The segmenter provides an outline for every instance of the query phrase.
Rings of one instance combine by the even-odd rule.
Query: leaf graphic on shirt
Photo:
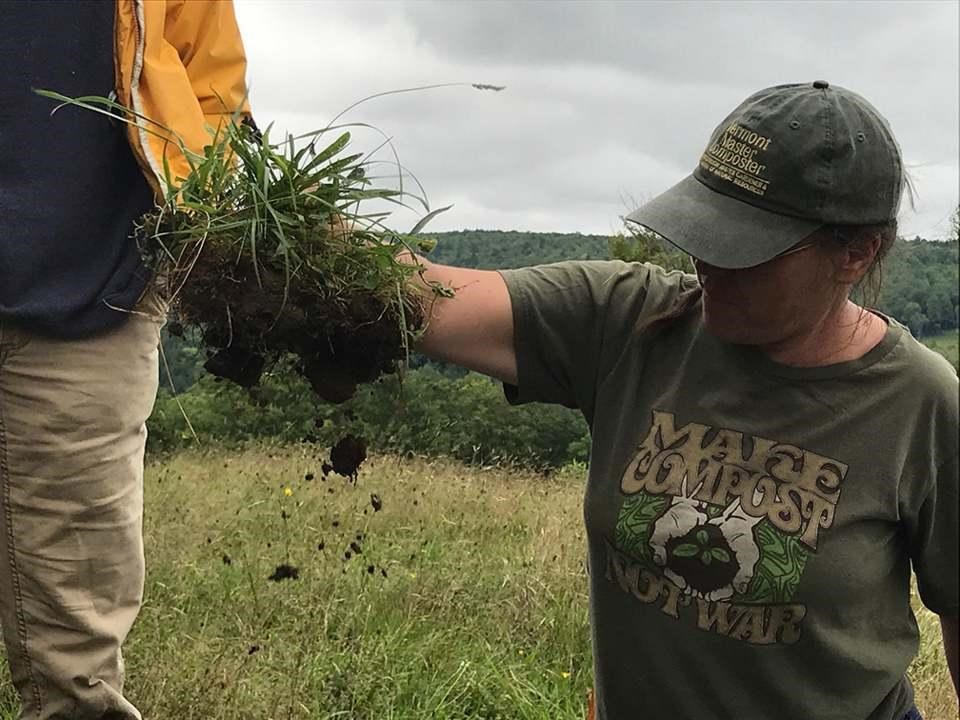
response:
[[[712,556],[718,561],[724,563],[729,563],[731,560],[730,554],[726,550],[722,548],[712,548],[711,551]]]
[[[751,584],[742,599],[750,602],[767,603],[782,603],[790,601],[795,593],[810,552],[801,544],[796,536],[788,536],[776,529],[766,520],[755,527],[755,534],[760,551],[760,555]]]
[[[620,512],[616,529],[616,545],[621,551],[637,560],[642,560],[652,565],[652,553],[648,541],[652,524],[666,509],[671,499],[669,496],[657,496],[641,492],[625,501]],[[696,547],[693,554],[696,554]]]

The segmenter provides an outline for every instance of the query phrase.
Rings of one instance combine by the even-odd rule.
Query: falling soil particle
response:
[[[358,555],[362,554],[362,547],[355,541],[350,543],[350,548],[352,552]]]
[[[374,493],[375,494],[371,494],[371,505],[375,512],[379,512],[382,508],[383,504],[381,499],[378,494]]]
[[[333,528],[335,528],[339,527],[340,524],[338,520],[334,520],[331,524]]]
[[[347,435],[339,440],[332,448],[330,454],[330,462],[333,471],[356,482],[359,468],[366,458],[367,449],[366,440],[353,435]]]
[[[247,655],[252,655],[256,653],[260,650],[260,646],[255,644],[249,647]]]
[[[317,549],[322,552],[325,548],[325,543],[321,541],[321,542],[318,543]]]
[[[315,475],[311,472],[305,474],[304,478],[306,481],[310,481],[314,480]]]
[[[273,574],[268,579],[272,581],[277,582],[288,579],[294,580],[299,579],[299,570],[297,567],[287,564],[282,564],[277,566]]]
[[[387,570],[382,568],[381,568],[380,572],[382,576],[382,577],[387,578],[388,576]]]
[[[223,564],[228,566],[232,564],[232,560],[229,555],[228,556],[225,552],[222,556],[222,560]]]
[[[375,571],[375,567],[373,565],[369,565],[367,568],[367,573],[371,575],[373,575]]]
[[[228,379],[245,388],[250,388],[257,384],[264,369],[265,359],[262,355],[237,346],[231,346],[217,351],[205,362],[204,368],[214,376]]]
[[[350,560],[352,556],[350,551],[346,551],[344,554],[344,559],[345,561]]]

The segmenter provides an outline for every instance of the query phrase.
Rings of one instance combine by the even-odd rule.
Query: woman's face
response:
[[[814,244],[778,257],[755,267],[727,271],[694,259],[694,264],[703,289],[703,316],[707,330],[726,342],[749,345],[773,345],[805,334],[816,328],[827,314],[846,298],[846,288],[832,279],[830,261],[821,246]]]

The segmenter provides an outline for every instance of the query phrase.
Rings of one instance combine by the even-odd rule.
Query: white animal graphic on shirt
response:
[[[711,519],[706,513],[707,503],[694,499],[702,486],[698,485],[691,493],[687,494],[687,475],[681,481],[681,494],[674,497],[666,512],[654,523],[649,541],[655,563],[663,568],[664,574],[686,593],[705,597],[709,601],[724,600],[736,594],[746,593],[752,579],[761,553],[752,530],[764,517],[752,517],[744,511],[738,498],[725,508],[721,514]],[[731,582],[704,595],[690,587],[686,579],[667,565],[667,545],[671,539],[685,537],[697,526],[713,525],[717,527],[733,552],[739,567]],[[754,490],[754,503],[758,504],[762,498],[762,491]]]

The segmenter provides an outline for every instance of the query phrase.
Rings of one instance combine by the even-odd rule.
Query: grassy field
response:
[[[356,487],[339,478],[323,479],[312,447],[260,448],[241,453],[191,451],[148,467],[146,486],[148,579],[145,605],[127,646],[128,692],[149,719],[201,720],[317,718],[323,720],[582,720],[591,671],[580,503],[582,484],[576,474],[547,479],[519,472],[471,469],[447,462],[375,458],[363,470]],[[927,720],[955,718],[956,702],[942,656],[936,617],[920,610],[923,646],[911,673]],[[4,673],[0,694],[0,719],[13,720],[15,703]],[[285,562],[298,568],[300,578],[274,581],[267,579]]]
[[[938,352],[945,357],[957,368],[960,360],[960,334],[957,330],[952,330],[940,335],[928,337],[923,339],[924,344]]]

